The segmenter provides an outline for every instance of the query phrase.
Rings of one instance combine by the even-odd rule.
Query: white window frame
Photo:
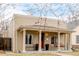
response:
[[[76,35],[76,43],[79,44],[79,35]]]

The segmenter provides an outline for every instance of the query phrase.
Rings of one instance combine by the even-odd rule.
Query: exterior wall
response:
[[[32,44],[26,44],[26,51],[30,50],[31,51],[35,50],[34,49],[35,44],[39,44],[38,40],[39,41],[38,33],[39,34],[37,31],[31,31],[27,30],[26,33],[27,34],[31,34],[33,36],[32,40]]]
[[[60,37],[61,35],[60,40],[61,38],[60,43],[61,44],[59,45],[64,46],[65,40],[64,42],[65,38],[65,34],[61,34]]]
[[[23,49],[23,31],[17,31],[17,49],[18,51],[22,51]]]
[[[42,21],[39,17],[38,17],[26,15],[15,15],[14,14],[15,20],[16,28],[15,26],[16,30],[19,26],[23,25],[21,26],[31,25],[35,25],[36,22],[38,22],[38,19],[40,21],[41,25],[44,25],[44,21],[45,23],[44,19],[45,19],[44,17]],[[46,24],[47,26],[56,27],[58,26],[58,21],[55,19],[47,19]],[[65,23],[63,21],[59,21],[60,26],[59,24],[60,28],[68,29],[67,28],[67,27]],[[38,25],[39,25],[39,24],[38,23]],[[54,24],[54,25],[53,26],[53,24]]]
[[[72,30],[76,31],[72,33],[71,36],[72,41],[72,45],[79,45],[79,43],[76,43],[76,35],[79,35],[79,26],[74,29]]]
[[[2,38],[3,37],[8,37],[8,31],[7,31],[3,32]]]
[[[12,43],[12,51],[15,52],[16,52],[16,48],[15,50],[16,46],[15,37],[15,25],[14,16],[10,23],[8,30],[8,38],[9,36],[12,40],[11,39]]]
[[[54,47],[54,44],[51,44],[51,37],[54,35],[58,36],[57,35],[57,33],[55,34],[51,32],[50,34],[49,32],[49,37],[48,42],[49,46],[49,50],[54,50],[58,49]],[[56,38],[56,40],[57,40],[57,39]]]
[[[35,44],[39,44],[38,41],[38,32],[36,31],[32,31],[26,30],[26,34],[32,34],[33,38],[32,40],[32,44],[25,44],[26,48],[25,49],[26,51],[30,50],[28,51],[33,51],[34,50],[34,46]],[[17,52],[20,51],[24,50],[23,49],[23,31],[18,31],[17,34],[17,43],[16,46],[17,44],[16,50],[17,48]]]
[[[72,45],[73,48],[75,48],[79,49],[79,45]]]
[[[74,29],[72,30],[76,31],[71,34],[72,43],[72,47],[75,48],[79,48],[79,43],[76,43],[76,35],[79,35],[79,26],[78,26]]]

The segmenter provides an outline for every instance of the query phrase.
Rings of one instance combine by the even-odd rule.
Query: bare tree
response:
[[[69,14],[66,14],[68,17],[67,19],[68,19],[68,21],[71,21],[75,19],[76,20],[76,19],[79,19],[78,16],[79,16],[79,7],[78,6],[79,6],[79,4],[58,4],[58,3],[53,3],[53,4],[52,3],[39,3],[39,4],[29,4],[30,6],[28,6],[24,4],[23,6],[25,6],[27,9],[26,10],[21,10],[24,11],[26,14],[28,12],[31,13],[31,15],[35,15],[35,14],[38,14],[38,16],[40,16],[40,19],[33,24],[38,24],[41,23],[42,17],[46,17],[45,19],[44,26],[46,26],[46,20],[47,20],[47,16],[51,14],[51,17],[55,17],[59,19],[59,18],[62,18],[66,11],[62,6],[64,6],[69,9],[70,16]],[[8,9],[8,8],[13,8],[13,9],[16,9],[17,8],[17,6],[21,6],[22,4],[0,4],[0,16],[1,16],[1,18],[4,18],[6,16],[4,12],[6,9]],[[9,22],[8,19],[4,21],[4,23],[8,23]],[[58,13],[57,11],[61,10],[61,13]],[[58,20],[58,23],[57,24],[59,25],[59,20]],[[61,9],[64,9],[64,12]],[[56,7],[54,8],[54,7]],[[57,8],[55,9],[55,8]],[[64,19],[63,20],[64,21]],[[27,7],[28,7],[28,8]]]
[[[11,18],[5,19],[6,15],[7,17],[5,10],[9,9],[10,7],[13,8],[14,8],[14,5],[12,4],[0,4],[0,18],[1,16],[0,23],[0,31],[4,31],[8,29],[8,26],[10,22],[9,19]],[[8,11],[7,10],[7,12],[8,12]]]
[[[68,4],[66,5],[69,10],[70,14],[69,16],[68,14],[68,21],[71,21],[78,20],[79,12],[79,4]]]

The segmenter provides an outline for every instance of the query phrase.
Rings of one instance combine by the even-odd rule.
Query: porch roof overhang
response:
[[[67,32],[69,33],[76,32],[68,29],[61,28],[58,26],[59,27],[54,27],[41,25],[30,25],[22,26],[22,25],[16,30],[24,30],[22,29],[30,30],[34,30],[39,31],[39,30],[52,32]]]

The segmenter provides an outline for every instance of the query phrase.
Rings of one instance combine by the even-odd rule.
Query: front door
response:
[[[44,45],[45,33],[42,33],[41,36],[41,48],[44,49]]]

